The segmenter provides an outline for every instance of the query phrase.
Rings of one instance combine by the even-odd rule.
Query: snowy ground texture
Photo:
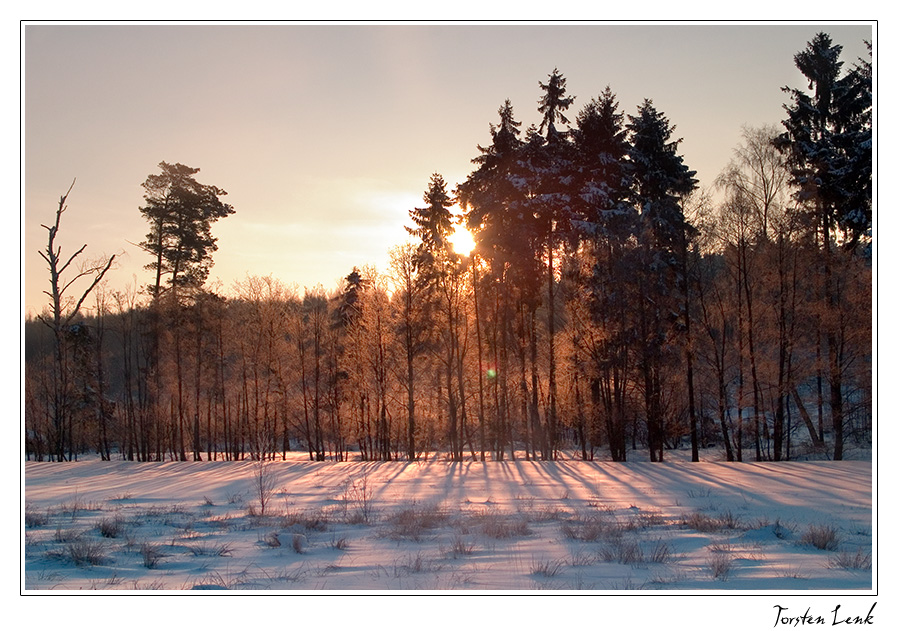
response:
[[[760,590],[764,592],[872,590],[872,466],[868,461],[759,463],[683,462],[683,456],[671,463],[551,462],[466,462],[312,463],[297,454],[262,468],[254,462],[125,462],[25,463],[23,583],[24,590],[179,590],[202,589],[257,590],[626,590]]]

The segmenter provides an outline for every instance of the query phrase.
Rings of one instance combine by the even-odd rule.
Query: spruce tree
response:
[[[662,461],[664,432],[662,401],[662,368],[671,351],[676,322],[682,314],[684,304],[681,292],[682,260],[685,255],[685,243],[690,226],[685,222],[680,200],[696,188],[695,172],[688,169],[677,150],[680,140],[670,139],[675,128],[648,98],[638,109],[638,116],[629,116],[630,147],[629,155],[634,179],[634,200],[640,212],[640,225],[638,235],[641,253],[641,261],[636,271],[639,299],[637,319],[640,334],[638,340],[639,366],[642,373],[645,410],[651,461]]]
[[[589,378],[594,414],[594,428],[604,423],[612,461],[626,461],[627,384],[630,377],[630,352],[635,333],[631,307],[637,297],[628,291],[636,262],[631,244],[636,225],[636,211],[631,202],[631,174],[627,157],[629,147],[623,114],[619,112],[615,96],[607,86],[599,97],[587,103],[577,116],[577,127],[573,130],[576,169],[573,204],[573,215],[586,259],[582,282],[591,322],[599,334],[585,337],[593,365]]]
[[[827,342],[830,384],[830,404],[834,435],[834,460],[843,458],[843,339],[846,332],[838,325],[840,311],[846,300],[839,274],[842,257],[833,250],[841,239],[847,251],[852,252],[862,240],[871,237],[871,68],[864,61],[842,77],[841,45],[834,44],[829,35],[822,32],[817,34],[794,58],[795,65],[808,80],[810,93],[788,87],[783,89],[791,96],[791,103],[785,106],[787,117],[783,122],[786,131],[777,139],[777,146],[787,154],[793,182],[798,187],[797,200],[810,209],[821,248],[821,264],[823,268],[824,336]]]

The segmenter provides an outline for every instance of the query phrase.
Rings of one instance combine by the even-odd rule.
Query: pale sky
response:
[[[138,209],[143,202],[141,184],[164,160],[200,168],[198,181],[225,189],[236,213],[213,225],[219,248],[210,277],[226,293],[245,275],[271,275],[291,285],[332,288],[355,267],[371,263],[386,272],[389,248],[407,240],[408,210],[418,205],[432,173],[441,173],[452,188],[471,172],[478,145],[490,144],[489,124],[498,122],[497,109],[509,97],[523,128],[538,122],[539,83],[558,67],[576,101],[567,114],[573,123],[579,110],[609,84],[627,115],[647,98],[674,123],[685,161],[706,189],[729,161],[743,125],[781,124],[786,86],[808,89],[792,58],[820,30],[842,45],[845,67],[867,54],[862,40],[874,39],[871,24],[839,25],[492,25],[64,25],[30,24],[23,31],[23,212],[24,312],[42,310],[49,276],[37,251],[46,245],[46,232],[39,224],[52,222],[59,197],[77,177],[57,241],[66,256],[86,243],[89,255],[117,254],[119,265],[107,278],[111,291],[150,282],[149,256],[135,246],[148,231]]]

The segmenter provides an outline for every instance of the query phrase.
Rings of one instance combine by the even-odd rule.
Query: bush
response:
[[[125,524],[120,516],[117,515],[111,518],[105,518],[98,522],[96,526],[104,538],[118,538],[124,531]]]
[[[830,558],[828,566],[833,569],[862,570],[868,571],[872,569],[872,557],[870,553],[864,552],[861,548],[857,548],[855,552],[842,551]]]
[[[26,507],[24,518],[26,528],[27,527],[33,527],[44,526],[49,523],[49,511],[38,511],[30,507]]]
[[[83,534],[73,529],[64,530],[58,526],[55,531],[54,540],[60,543],[67,543],[79,541],[83,538]]]
[[[716,517],[710,516],[700,512],[695,512],[688,515],[684,515],[681,520],[681,526],[705,533],[714,532],[718,532],[726,529],[731,530],[741,528],[742,524],[739,518],[734,515],[729,510],[724,512],[721,516]]]
[[[832,551],[837,549],[841,541],[838,531],[835,527],[827,525],[810,525],[803,534],[800,540],[802,544],[810,545],[820,550],[825,550]]]
[[[141,544],[140,551],[144,568],[153,569],[157,567],[161,559],[165,556],[158,544],[145,543]]]
[[[593,518],[589,518],[585,520],[570,520],[566,521],[561,524],[561,533],[567,538],[579,541],[593,542],[607,536],[617,529],[612,527],[603,520]]]
[[[474,548],[474,544],[469,542],[462,537],[457,535],[452,540],[447,555],[456,558],[473,554]]]
[[[387,537],[395,539],[410,539],[418,542],[427,531],[443,526],[447,523],[448,517],[445,511],[437,507],[414,507],[400,511],[388,520],[389,526],[383,533]]]
[[[493,510],[487,510],[463,516],[462,520],[473,522],[475,528],[485,536],[496,539],[506,539],[519,536],[528,536],[531,532],[527,519],[521,516],[512,517]],[[467,524],[463,528],[463,534],[469,532]]]
[[[352,524],[369,524],[373,516],[373,490],[368,478],[368,474],[366,473],[356,479],[348,478],[344,481],[343,492],[341,498],[345,522]]]
[[[230,556],[233,550],[231,545],[227,543],[218,544],[198,543],[186,546],[193,556],[200,556],[219,557]]]
[[[725,552],[711,552],[708,558],[709,568],[714,579],[724,581],[728,579],[734,567],[734,560],[732,554]]]
[[[670,561],[673,555],[673,549],[671,545],[659,538],[654,544],[649,554],[649,562],[652,563],[664,564]]]
[[[537,575],[547,577],[553,577],[559,574],[564,566],[564,561],[558,560],[540,560],[532,563],[530,570],[532,575]]]
[[[615,562],[626,565],[630,565],[639,564],[644,562],[644,555],[642,549],[637,541],[620,539],[611,544],[603,546],[599,553],[599,559],[606,562]]]
[[[105,550],[102,542],[80,541],[68,543],[65,549],[66,556],[77,565],[81,566],[88,565],[101,565],[105,560]]]
[[[318,509],[317,511],[296,511],[288,512],[281,517],[280,524],[282,528],[287,529],[293,526],[300,526],[307,531],[316,531],[323,532],[327,530],[329,525],[329,520],[328,516]]]

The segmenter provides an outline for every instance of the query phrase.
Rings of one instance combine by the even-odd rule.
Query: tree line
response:
[[[664,461],[666,451],[688,443],[697,462],[700,448],[716,444],[728,460],[787,460],[814,452],[842,460],[847,444],[870,446],[872,418],[871,345],[872,332],[871,61],[861,59],[844,69],[839,45],[820,32],[793,60],[809,82],[809,91],[787,88],[783,127],[746,128],[730,163],[714,182],[719,201],[703,190],[680,154],[674,126],[649,98],[626,116],[609,86],[568,119],[574,101],[558,69],[539,85],[538,122],[523,130],[509,101],[503,103],[467,178],[452,191],[439,173],[430,177],[421,206],[409,210],[408,241],[391,249],[389,269],[354,268],[336,288],[297,288],[271,277],[247,276],[226,296],[205,286],[216,245],[211,224],[233,213],[222,189],[197,182],[195,168],[164,162],[143,184],[150,282],[143,288],[110,291],[102,281],[112,258],[64,281],[66,269],[85,249],[64,261],[54,241],[69,193],[62,197],[43,255],[51,275],[50,306],[25,326],[25,446],[27,457],[66,461],[87,450],[131,460],[268,459],[301,449],[312,460],[477,459],[627,458],[632,451],[647,448],[651,461]],[[89,283],[79,300],[68,296],[75,280]],[[467,248],[455,239],[464,227],[475,239]]]

